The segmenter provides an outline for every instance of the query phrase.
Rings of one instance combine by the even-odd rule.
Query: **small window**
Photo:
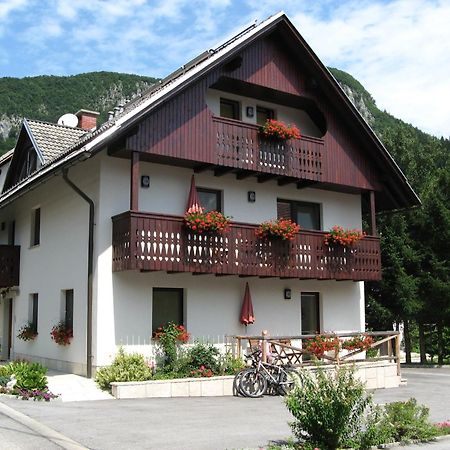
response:
[[[33,329],[37,334],[38,330],[38,293],[34,293],[30,295],[30,307],[29,322],[30,322]]]
[[[9,223],[8,230],[8,245],[14,245],[15,243],[15,221],[13,221]]]
[[[198,196],[199,194],[200,203],[206,212],[213,211],[217,211],[222,212],[221,191],[217,190],[209,189],[197,188]]]
[[[302,334],[317,334],[321,332],[320,321],[320,307],[319,292],[301,292],[301,318]]]
[[[162,325],[172,322],[179,325],[183,325],[183,289],[161,288],[153,288],[152,315],[152,332],[154,332]]]
[[[238,101],[230,100],[231,99],[220,98],[220,116],[226,118],[234,119],[236,120],[240,120],[240,105]]]
[[[277,214],[278,218],[289,218],[299,224],[302,229],[321,230],[320,204],[315,203],[278,200],[277,203]]]
[[[73,329],[73,325],[74,303],[74,291],[73,289],[69,289],[64,291],[64,321],[67,327]]]
[[[274,110],[268,108],[257,106],[257,124],[260,125],[264,125],[268,119],[274,119],[275,115]]]
[[[40,208],[37,208],[32,211],[31,228],[31,246],[35,246],[40,244],[40,228],[41,216],[41,212]]]

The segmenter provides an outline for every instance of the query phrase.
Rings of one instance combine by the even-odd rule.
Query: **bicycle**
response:
[[[249,355],[253,363],[253,367],[245,369],[238,373],[235,378],[234,383],[235,391],[240,393],[245,396],[255,398],[260,397],[271,390],[277,394],[286,395],[299,384],[300,380],[298,372],[293,368],[280,365],[263,362],[260,357],[261,352],[257,351]]]

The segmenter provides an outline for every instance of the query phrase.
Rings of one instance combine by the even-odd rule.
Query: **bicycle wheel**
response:
[[[295,369],[291,368],[285,368],[280,371],[278,382],[278,390],[281,395],[286,395],[290,393],[295,387],[300,385],[300,378],[299,374]]]
[[[267,386],[267,381],[265,377],[259,372],[254,368],[250,368],[243,371],[240,377],[239,386],[239,391],[245,396],[253,398],[260,397],[265,393]]]
[[[241,391],[240,386],[241,377],[243,373],[244,372],[249,369],[243,369],[236,374],[233,381],[233,394],[234,396],[238,396],[240,395],[244,396],[245,394]]]

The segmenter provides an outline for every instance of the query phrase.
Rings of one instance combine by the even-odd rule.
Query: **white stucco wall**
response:
[[[73,192],[63,180],[61,176],[57,176],[23,196],[12,205],[0,210],[0,221],[14,219],[16,223],[15,244],[21,246],[20,269],[20,286],[13,303],[13,354],[17,357],[32,357],[54,366],[53,361],[61,361],[78,372],[83,373],[86,357],[86,320],[88,209],[87,203]],[[74,337],[70,345],[66,347],[59,346],[52,341],[50,335],[51,328],[63,318],[62,290],[74,289]],[[70,169],[69,176],[77,185],[96,201],[98,200],[97,162],[92,160]],[[38,320],[38,337],[32,342],[24,342],[16,338],[18,331],[30,318],[30,296],[33,292],[39,294]],[[41,208],[40,244],[34,247],[30,247],[32,209],[37,207]]]
[[[197,187],[208,188],[222,190],[224,214],[231,216],[236,221],[242,222],[259,223],[263,221],[276,218],[277,214],[276,208],[277,198],[310,202],[321,203],[322,229],[329,230],[334,224],[352,228],[361,228],[361,200],[360,195],[347,194],[310,188],[297,189],[295,185],[278,186],[276,181],[269,181],[265,183],[258,183],[255,178],[239,180],[232,174],[216,177],[210,172],[205,172],[195,175]],[[147,163],[141,163],[141,173],[150,176],[150,188],[140,190],[139,208],[144,211],[180,215],[185,212],[191,179],[192,171],[187,169]],[[247,191],[256,191],[256,203],[249,203],[247,199]],[[118,178],[124,178],[117,174],[112,181],[113,186],[106,190],[112,194],[112,190],[117,188]],[[121,189],[129,189],[128,185],[122,181],[118,183]],[[129,164],[123,164],[122,171],[128,171]],[[118,165],[113,163],[113,167],[118,170]]]
[[[256,106],[264,107],[275,111],[275,119],[282,121],[287,124],[295,124],[299,129],[301,134],[318,137],[322,137],[322,134],[306,112],[301,110],[276,104],[269,102],[257,100],[253,98],[237,95],[213,89],[208,89],[206,97],[206,101],[208,106],[214,115],[220,116],[220,97],[240,102],[241,116],[242,121],[255,124],[257,119],[256,110]],[[254,117],[246,117],[246,108],[250,106],[254,108]]]

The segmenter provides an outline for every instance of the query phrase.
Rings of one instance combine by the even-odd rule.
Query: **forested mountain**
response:
[[[107,112],[123,99],[128,98],[134,93],[145,89],[156,81],[156,78],[109,72],[93,72],[71,76],[43,76],[20,78],[0,78],[0,155],[6,151],[14,147],[21,121],[24,117],[52,122],[56,122],[59,117],[65,113],[74,113],[83,108],[101,112],[100,123],[107,119]]]
[[[420,350],[423,362],[426,352],[437,358],[440,363],[450,359],[450,141],[433,137],[379,109],[373,98],[358,81],[348,74],[337,69],[330,69],[349,97],[389,150],[422,200],[422,207],[410,210],[380,215],[378,219],[378,229],[381,236],[383,281],[374,283],[366,283],[367,313],[368,327],[375,330],[391,329],[393,324],[404,324],[406,350]],[[19,79],[13,78],[0,78],[0,155],[14,146],[21,119],[25,117],[55,122],[63,114],[69,112],[74,113],[81,108],[101,111],[100,123],[106,119],[107,112],[119,102],[155,82],[155,78],[107,72],[96,72],[67,77],[43,76]]]

